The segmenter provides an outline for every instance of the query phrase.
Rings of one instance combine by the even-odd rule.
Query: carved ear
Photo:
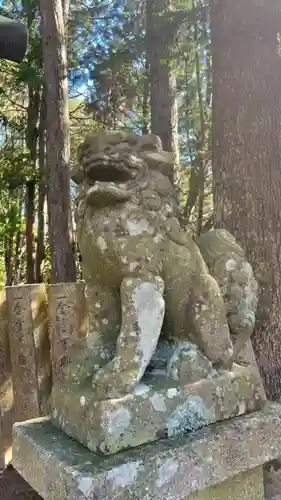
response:
[[[138,141],[138,149],[139,155],[147,162],[149,169],[157,170],[167,177],[171,180],[173,179],[173,168],[175,159],[175,155],[171,152],[163,151],[162,142],[159,136],[152,134],[147,134],[140,137]]]
[[[138,142],[137,144],[138,150],[143,151],[159,151],[157,152],[163,151],[162,142],[159,136],[158,136],[154,134],[145,134],[145,135],[138,137]]]
[[[91,150],[92,154],[98,152],[104,145],[104,141],[105,133],[103,132],[99,132],[101,133],[88,134],[80,145],[78,146],[77,151],[77,160],[79,164],[81,163],[82,159],[87,152]]]
[[[138,137],[136,134],[127,132],[125,131],[110,131],[106,133],[106,142],[111,145],[118,145],[124,142],[130,144],[132,147],[136,145],[138,141]]]
[[[159,171],[170,179],[173,179],[173,167],[175,158],[174,153],[170,152],[160,151],[162,152],[145,151],[140,153],[141,158],[143,158],[147,163],[149,168],[155,170]]]

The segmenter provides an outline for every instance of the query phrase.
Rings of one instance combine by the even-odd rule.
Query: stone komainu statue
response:
[[[158,347],[165,341],[177,348],[177,360],[181,359],[179,353],[191,345],[196,349],[197,355],[215,369],[231,369],[236,349],[241,349],[251,334],[255,318],[256,296],[256,285],[250,265],[246,262],[242,250],[228,233],[215,231],[201,237],[197,244],[181,230],[177,198],[171,181],[173,160],[172,154],[163,151],[160,139],[153,135],[138,136],[119,133],[101,133],[88,137],[79,148],[79,166],[71,177],[78,185],[75,214],[89,309],[89,332],[86,345],[76,352],[68,369],[68,378],[81,384],[90,378],[98,399],[116,397],[133,390],[148,368]],[[175,349],[172,363],[168,353],[165,360],[169,376],[176,378],[180,369],[175,360]]]

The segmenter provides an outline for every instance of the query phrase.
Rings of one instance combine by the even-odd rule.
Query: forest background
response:
[[[182,226],[195,237],[214,226],[227,228],[243,247],[259,282],[260,296],[253,344],[268,396],[273,399],[281,399],[281,96],[281,9],[279,0],[211,0],[208,4],[202,0],[66,0],[0,0],[0,14],[26,22],[29,30],[29,47],[24,61],[18,65],[0,61],[0,287],[22,283],[74,281],[82,278],[73,217],[73,205],[76,187],[69,179],[69,168],[76,165],[76,148],[88,132],[99,130],[126,130],[141,133],[153,132],[161,137],[164,149],[175,152],[174,180],[180,196]]]
[[[119,130],[123,129],[140,133],[151,131],[160,135],[166,149],[173,149],[176,154],[175,176],[180,192],[183,219],[191,232],[200,233],[203,225],[212,225],[212,199],[210,149],[209,138],[212,94],[209,25],[206,6],[200,1],[202,15],[189,19],[189,14],[194,8],[192,1],[158,2],[154,10],[153,2],[135,1],[111,0],[75,0],[70,3],[67,23],[69,110],[71,151],[70,164],[75,165],[77,147],[88,132],[101,129]],[[0,61],[0,163],[0,282],[2,286],[51,280],[49,235],[46,197],[48,188],[54,192],[55,186],[49,185],[46,161],[46,109],[49,105],[44,90],[44,82],[40,2],[36,0],[9,1],[3,0],[1,13],[28,23],[30,36],[28,54],[21,65]],[[75,226],[72,218],[71,238],[78,278],[80,274],[79,258],[75,242]],[[163,44],[163,26],[151,25],[153,13],[155,9],[157,24],[160,18],[167,27]],[[75,185],[71,183],[71,203],[75,196]],[[54,201],[50,210],[55,211],[60,200]],[[61,247],[56,250],[62,253],[66,250]],[[160,6],[162,15],[157,17]]]

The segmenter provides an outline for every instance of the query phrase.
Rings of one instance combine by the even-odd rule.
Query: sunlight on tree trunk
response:
[[[281,94],[280,90],[281,74],[281,59],[278,53],[277,36],[281,26],[281,3],[277,0],[212,0],[213,85],[213,163],[216,225],[228,229],[238,240],[246,251],[260,284],[260,300],[256,328],[252,339],[259,366],[265,383],[267,394],[271,399],[278,400],[281,396],[281,191]]]
[[[35,266],[36,282],[43,282],[43,273],[42,264],[44,260],[45,248],[45,223],[44,210],[46,194],[46,177],[45,154],[46,154],[45,147],[46,112],[46,101],[45,90],[44,87],[42,91],[39,126],[39,150],[38,154],[39,172],[38,204],[38,222],[37,235],[36,258]]]
[[[26,140],[26,145],[29,150],[31,169],[32,169],[31,178],[28,179],[26,183],[26,247],[26,283],[34,283],[35,279],[34,245],[34,231],[35,209],[36,168],[37,156],[37,146],[38,140],[37,125],[39,116],[40,102],[40,84],[37,79],[35,83],[32,78],[28,82],[28,100],[27,117]],[[25,8],[27,19],[28,28],[30,31],[34,18],[35,14],[31,3],[26,3]]]
[[[172,5],[172,0],[147,0],[146,15],[147,23],[147,34],[146,39],[147,49],[147,53],[150,75],[151,115],[151,131],[160,137],[162,141],[164,150],[175,152],[175,164],[179,164],[179,149],[177,131],[178,121],[178,117],[176,101],[176,79],[173,71],[171,47],[173,40],[174,32],[167,17],[162,15],[168,13],[169,9]]]
[[[47,124],[46,129],[46,164],[48,176],[48,190],[47,194],[48,208],[49,238],[50,242],[52,265],[52,282],[62,282],[75,281],[76,277],[75,262],[70,236],[70,229],[69,225],[70,197],[69,163],[70,159],[69,127],[68,92],[66,41],[62,0],[39,0],[43,26],[43,51],[46,93]]]

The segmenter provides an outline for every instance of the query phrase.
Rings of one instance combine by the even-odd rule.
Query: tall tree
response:
[[[41,79],[39,75],[39,71],[42,66],[42,55],[40,43],[36,28],[34,30],[34,25],[36,25],[36,17],[38,20],[38,2],[31,0],[23,2],[23,12],[27,19],[28,32],[32,34],[32,44],[27,56],[27,63],[33,68],[27,78],[28,90],[27,124],[26,129],[26,144],[29,151],[30,159],[30,166],[33,171],[33,175],[26,181],[26,275],[27,283],[33,283],[35,279],[34,246],[34,230],[36,181],[37,174],[36,170],[37,156],[38,133],[37,124],[38,126],[40,103]],[[25,69],[25,63],[23,63],[22,68]]]
[[[67,27],[69,32],[68,51],[71,140],[71,162],[76,163],[76,148],[86,133],[103,127],[147,132],[151,130],[150,105],[149,57],[160,56],[154,60],[153,113],[153,130],[163,136],[171,133],[179,140],[181,167],[175,171],[180,183],[184,221],[189,230],[199,232],[211,219],[212,202],[209,151],[209,112],[211,100],[211,86],[207,85],[209,61],[209,20],[202,15],[205,5],[204,0],[160,0],[147,3],[154,13],[154,20],[148,15],[148,23],[156,33],[145,32],[145,0],[89,0],[85,3],[75,0],[70,5]],[[29,50],[23,63],[15,66],[0,60],[0,92],[1,96],[0,131],[0,156],[1,160],[0,185],[0,283],[14,284],[33,281],[34,267],[36,281],[50,280],[50,254],[56,259],[57,267],[71,269],[63,255],[63,267],[58,264],[60,252],[52,248],[69,248],[67,222],[60,224],[61,213],[66,214],[68,179],[57,182],[52,174],[52,189],[48,194],[51,226],[51,253],[47,238],[47,220],[44,216],[47,178],[45,155],[46,149],[48,154],[48,171],[55,172],[57,159],[50,161],[51,153],[59,150],[51,145],[46,148],[44,101],[42,97],[42,47],[39,27],[41,20],[38,0],[2,0],[0,13],[29,22]],[[178,120],[177,129],[171,131],[169,113],[169,99],[156,88],[168,89],[167,79],[171,73],[177,85]],[[52,126],[55,122],[52,104],[47,106]],[[68,14],[68,1],[61,0],[66,22]],[[47,75],[51,75],[55,58],[50,56]],[[51,82],[51,94],[56,101],[57,89]],[[57,46],[51,30],[51,53]],[[187,9],[201,11],[195,18]],[[167,76],[157,81],[157,70]],[[177,30],[183,18],[190,18]],[[58,139],[57,124],[52,130]],[[61,98],[57,110],[62,114]],[[52,1],[44,6],[53,9]],[[152,37],[144,43],[146,34]],[[64,275],[55,280],[65,280]],[[175,85],[171,96],[175,97]],[[162,116],[162,103],[165,109]],[[166,44],[168,52],[163,51]]]
[[[46,112],[45,90],[43,87],[42,91],[39,122],[38,153],[39,181],[38,198],[38,210],[37,233],[36,258],[35,269],[36,282],[43,282],[43,272],[42,265],[44,261],[45,253],[45,215],[44,211],[46,194],[46,176],[45,161],[46,157],[45,146]]]
[[[42,21],[43,54],[46,91],[46,166],[48,177],[48,188],[47,193],[48,209],[49,236],[52,264],[52,282],[67,282],[76,280],[75,260],[70,235],[70,187],[69,170],[70,154],[69,131],[68,86],[66,39],[65,21],[64,17],[67,9],[63,9],[62,0],[40,0],[40,6]]]
[[[173,71],[172,54],[173,41],[177,25],[174,25],[172,16],[170,10],[172,6],[172,0],[147,0],[146,5],[146,48],[150,77],[151,115],[151,131],[156,134],[161,138],[164,149],[175,152],[178,160],[177,117],[178,119],[176,100],[176,78]]]
[[[281,215],[281,97],[280,89],[281,65],[278,34],[281,26],[281,3],[277,0],[213,0],[211,4],[213,65],[213,164],[216,224],[230,230],[246,250],[260,284],[260,298],[256,328],[253,337],[253,344],[268,396],[273,399],[279,399],[281,395]]]

